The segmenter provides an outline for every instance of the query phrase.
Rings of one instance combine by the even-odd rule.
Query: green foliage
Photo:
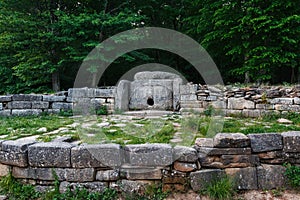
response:
[[[226,176],[225,176],[221,178],[216,178],[214,179],[200,191],[201,193],[209,196],[210,198],[218,200],[232,200],[236,192],[234,182],[230,177]]]
[[[286,168],[285,174],[287,177],[289,182],[292,187],[299,187],[300,185],[300,167],[298,166],[294,166],[288,163],[289,164],[284,164],[284,165]]]
[[[145,187],[145,191],[144,194],[140,194],[135,192],[131,193],[123,193],[123,195],[125,198],[125,200],[163,200],[167,198],[169,194],[169,192],[163,192],[162,190],[162,186],[161,184],[155,185],[157,184],[150,184],[152,185],[148,185]]]
[[[10,172],[7,176],[1,178],[0,183],[0,193],[9,195],[9,199],[14,200],[18,200],[37,199],[40,195],[41,194],[35,191],[34,186],[30,185],[26,185],[22,184],[15,179]]]
[[[96,110],[96,114],[99,115],[107,115],[108,113],[108,109],[106,105],[101,105],[99,109]]]

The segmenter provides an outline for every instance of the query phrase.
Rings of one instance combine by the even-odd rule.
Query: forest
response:
[[[300,0],[246,0],[149,0],[145,1],[137,0],[32,0],[0,0],[0,84],[0,94],[17,93],[49,93],[64,90],[72,87],[78,70],[81,64],[90,51],[103,41],[120,32],[140,27],[159,27],[171,29],[187,35],[192,38],[204,47],[213,59],[221,73],[225,84],[240,83],[270,84],[299,83],[300,79]],[[203,79],[186,60],[172,53],[156,49],[143,49],[127,53],[115,60],[103,74],[98,86],[108,86],[115,85],[119,78],[125,73],[136,66],[147,63],[160,63],[171,67],[184,75],[187,80],[196,83],[202,83]]]

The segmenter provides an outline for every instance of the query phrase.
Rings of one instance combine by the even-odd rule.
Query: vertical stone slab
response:
[[[115,106],[116,109],[127,111],[129,109],[128,104],[129,106],[129,100],[130,88],[131,82],[126,80],[121,80],[118,85],[117,89],[116,89]]]
[[[258,187],[259,189],[266,190],[285,187],[287,182],[284,173],[285,175],[285,167],[278,165],[272,165],[262,164],[262,166],[257,167]]]
[[[183,82],[181,78],[177,78],[173,80],[173,110],[179,110],[180,100],[180,86],[182,83]]]
[[[247,168],[229,168],[225,169],[226,174],[230,176],[233,180],[236,185],[237,189],[242,190],[254,190],[258,189],[257,181],[257,177],[256,168],[254,167],[249,167]]]

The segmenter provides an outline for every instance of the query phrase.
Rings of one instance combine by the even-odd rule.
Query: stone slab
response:
[[[42,95],[28,94],[15,94],[12,96],[12,100],[15,101],[42,101]]]
[[[188,147],[182,146],[175,146],[173,149],[174,154],[173,155],[174,160],[180,161],[183,162],[190,162],[192,163],[197,161],[198,159],[198,155],[196,149]]]
[[[262,164],[262,166],[257,167],[258,187],[259,189],[266,190],[274,189],[279,188],[284,188],[286,185],[287,181],[284,174],[285,174],[285,167],[278,165],[272,165]]]
[[[225,170],[226,174],[233,178],[235,185],[236,183],[236,188],[239,190],[256,190],[258,189],[257,182],[257,177],[256,168],[254,167],[249,167],[247,168],[226,168]]]
[[[218,133],[214,138],[214,147],[225,148],[236,148],[249,147],[250,145],[250,139],[245,135],[241,133]]]
[[[120,178],[120,174],[119,170],[100,170],[102,171],[97,171],[96,176],[96,180],[99,181],[116,181]]]
[[[65,193],[69,188],[71,191],[75,191],[78,188],[85,188],[87,191],[92,192],[96,192],[100,193],[104,192],[105,189],[108,188],[108,183],[102,182],[96,182],[78,183],[72,183],[64,181],[65,182],[61,182],[59,188],[60,193]]]
[[[206,169],[204,170],[193,172],[190,174],[191,186],[194,191],[199,191],[205,187],[212,181],[218,179],[219,179],[225,175],[225,172],[221,170],[217,169]]]
[[[7,102],[12,101],[12,96],[10,95],[0,95],[0,102]]]
[[[165,144],[142,144],[138,145],[126,145],[124,149],[125,150],[126,158],[126,162],[131,165],[138,166],[166,166],[172,164],[173,160],[173,151],[171,145]]]
[[[74,104],[70,103],[56,102],[55,101],[52,105],[52,109],[56,109],[67,110],[71,110],[72,109],[72,105]]]
[[[247,147],[248,148],[216,148],[202,147],[198,147],[197,150],[199,154],[201,154],[202,158],[204,156],[221,155],[250,155],[251,153],[251,148]]]
[[[249,134],[247,135],[250,139],[252,151],[256,153],[259,152],[265,152],[275,150],[281,150],[283,147],[282,139],[282,135],[277,133],[263,133],[259,134]]]
[[[39,101],[33,101],[32,104],[32,109],[45,109],[49,108],[49,102]]]
[[[26,101],[13,101],[8,103],[8,108],[11,109],[30,109],[32,104],[30,103],[32,102]]]
[[[71,167],[71,149],[72,145],[68,143],[60,142],[61,143],[55,142],[50,142],[46,143],[37,143],[30,146],[29,145],[28,151],[29,165],[35,167]]]
[[[62,96],[50,95],[43,95],[42,98],[43,96],[43,101],[46,102],[62,102],[66,100],[66,96]]]
[[[72,167],[76,168],[95,167],[117,167],[121,166],[124,162],[124,152],[120,145],[114,144],[97,144],[95,145],[82,145],[77,147],[73,147],[71,150],[71,159]]]
[[[286,152],[300,152],[300,131],[289,131],[291,132],[286,132],[282,133],[283,141],[283,150]]]

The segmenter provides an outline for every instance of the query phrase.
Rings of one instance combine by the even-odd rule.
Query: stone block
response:
[[[214,143],[213,142],[213,138],[196,138],[195,145],[199,147],[213,147]]]
[[[27,153],[29,144],[30,145],[34,143],[31,141],[3,141],[1,145],[0,158],[0,162],[6,164],[16,166],[24,167],[28,166],[28,158]]]
[[[0,98],[0,102],[7,102],[12,101],[12,96],[10,95],[1,95]]]
[[[175,163],[174,161],[174,169],[181,172],[189,172],[196,171],[198,169],[197,164],[193,163],[189,163],[181,162],[176,161]]]
[[[100,170],[102,171],[97,171],[96,176],[96,180],[99,181],[117,181],[120,177],[120,175],[119,170]]]
[[[100,182],[96,182],[78,183],[72,183],[64,181],[65,182],[61,182],[59,188],[60,193],[65,193],[69,188],[71,191],[75,191],[78,188],[83,188],[90,192],[96,192],[100,193],[104,192],[105,189],[108,188],[108,183]]]
[[[270,102],[272,104],[281,104],[292,105],[293,103],[293,98],[273,98],[275,99],[271,99]]]
[[[116,167],[121,166],[124,162],[124,152],[120,145],[114,144],[97,144],[95,145],[82,145],[77,147],[73,147],[71,150],[71,159],[72,167],[76,168],[95,167]]]
[[[42,101],[42,95],[26,94],[15,94],[12,96],[12,100],[15,101]]]
[[[82,182],[93,181],[94,179],[95,169],[93,168],[78,169],[66,168],[35,168],[29,167],[25,168],[17,167],[13,167],[12,174],[15,178],[30,179],[40,180],[47,181],[54,181],[55,179],[54,173],[55,174],[56,174],[59,181],[66,181],[64,180],[75,182]]]
[[[114,88],[110,88],[112,89],[95,89],[94,94],[93,98],[94,97],[101,98],[115,97],[116,89]]]
[[[197,100],[197,96],[195,94],[192,94],[188,95],[181,95],[180,98],[181,101],[193,101]]]
[[[245,135],[241,133],[218,133],[214,138],[214,147],[225,148],[237,148],[248,147],[250,146],[250,142],[249,138]]]
[[[49,102],[37,101],[33,101],[32,104],[32,109],[45,109],[49,108]]]
[[[28,147],[36,142],[32,141],[22,140],[15,140],[13,141],[3,141],[2,143],[1,150],[3,151],[10,152],[23,153],[27,153],[28,151]]]
[[[60,113],[60,109],[45,109],[44,112],[46,112],[50,114],[59,114]]]
[[[225,172],[221,170],[217,169],[208,169],[204,170],[193,172],[190,174],[191,186],[193,190],[197,192],[198,191],[204,188],[210,183],[214,180],[222,178],[225,174]]]
[[[283,147],[282,139],[282,135],[277,133],[270,133],[264,134],[266,133],[263,133],[259,134],[248,134],[247,136],[250,138],[251,146],[253,152],[265,152],[275,150],[281,150]]]
[[[74,97],[72,98],[76,97],[74,98],[88,97],[88,94],[89,90],[86,86],[86,88],[70,88],[68,91],[68,97]]]
[[[295,104],[299,105],[300,103],[300,98],[298,97],[296,97],[293,99],[294,103]],[[0,100],[1,102],[1,98],[0,96]]]
[[[160,168],[148,168],[134,167],[127,166],[123,167],[122,168],[120,172],[122,177],[124,177],[129,180],[161,180],[162,178],[162,169]]]
[[[52,102],[52,109],[56,109],[67,110],[72,110],[72,108],[73,104],[71,103],[54,102],[53,104]]]
[[[256,104],[256,109],[270,110],[274,110],[275,108],[274,104]]]
[[[257,155],[223,155],[221,156],[210,156],[200,157],[200,163],[202,167],[219,168],[221,169],[226,168],[238,168],[253,167],[259,165],[259,159]]]
[[[121,186],[120,190],[126,193],[139,193],[141,194],[145,192],[147,187],[150,185],[155,183],[154,181],[150,181],[134,180],[122,180],[118,182],[117,181],[118,185],[122,185]]]
[[[13,167],[12,172],[12,176],[19,179],[36,179],[36,170],[35,168],[27,167]]]
[[[258,189],[257,182],[257,177],[256,168],[254,167],[248,167],[246,168],[229,168],[225,169],[226,174],[233,178],[233,180],[236,185],[237,189],[242,190],[256,190]]]
[[[71,167],[71,161],[70,163],[71,158],[70,153],[71,155],[71,149],[72,145],[68,143],[62,143],[64,142],[59,143],[55,142],[50,142],[46,143],[37,143],[33,145],[29,146],[28,151],[29,165],[35,167]]]
[[[283,151],[286,152],[300,152],[300,131],[289,131],[291,132],[286,132],[282,133],[283,141]]]
[[[11,110],[0,110],[0,116],[6,117],[11,116]]]
[[[276,104],[275,107],[276,110],[281,111],[289,111],[296,112],[300,112],[300,106],[298,105],[292,105],[280,104]]]
[[[190,85],[192,84],[187,84],[185,85],[180,85],[180,89],[179,87],[180,94],[185,94],[183,95],[190,94],[195,94],[195,93],[197,90],[197,86],[196,84]]]
[[[0,177],[2,177],[6,176],[10,173],[11,167],[11,166],[3,164],[0,163]]]
[[[238,117],[242,116],[242,110],[238,110],[226,109],[225,112],[226,117],[227,116],[231,116]]]
[[[26,101],[13,101],[8,103],[8,108],[11,109],[30,109],[32,104],[30,103],[32,102]]]
[[[35,115],[39,115],[43,112],[42,111],[41,109],[13,109],[11,112],[12,115],[15,116],[28,116]]]
[[[245,109],[242,111],[242,115],[245,117],[251,117],[256,118],[261,116],[261,111],[259,110],[253,110]]]
[[[227,106],[225,101],[213,101],[211,104],[213,108],[218,109],[226,109]]]
[[[287,181],[284,174],[285,174],[285,167],[278,165],[270,165],[262,164],[262,166],[257,167],[258,187],[258,189],[266,190],[280,188],[284,188],[286,185]]]
[[[251,153],[251,148],[215,148],[203,147],[199,147],[198,149],[197,147],[197,151],[204,156],[222,155],[250,155]]]
[[[174,154],[173,155],[173,159],[178,161],[185,162],[196,162],[198,158],[198,157],[196,149],[188,147],[182,146],[175,146],[173,150]]]
[[[247,100],[246,100],[243,98],[229,98],[228,101],[228,109],[238,110],[249,109],[254,109],[255,107],[255,103],[251,101]]]
[[[173,160],[173,153],[171,145],[165,144],[142,144],[138,145],[126,145],[124,149],[125,150],[126,158],[126,162],[131,165],[136,166],[166,166],[172,164]]]
[[[49,95],[43,95],[42,98],[44,102],[64,102],[66,100],[66,96]]]
[[[16,166],[24,167],[28,166],[28,160],[27,155],[26,153],[22,153],[10,152],[0,151],[0,162],[4,164]]]

